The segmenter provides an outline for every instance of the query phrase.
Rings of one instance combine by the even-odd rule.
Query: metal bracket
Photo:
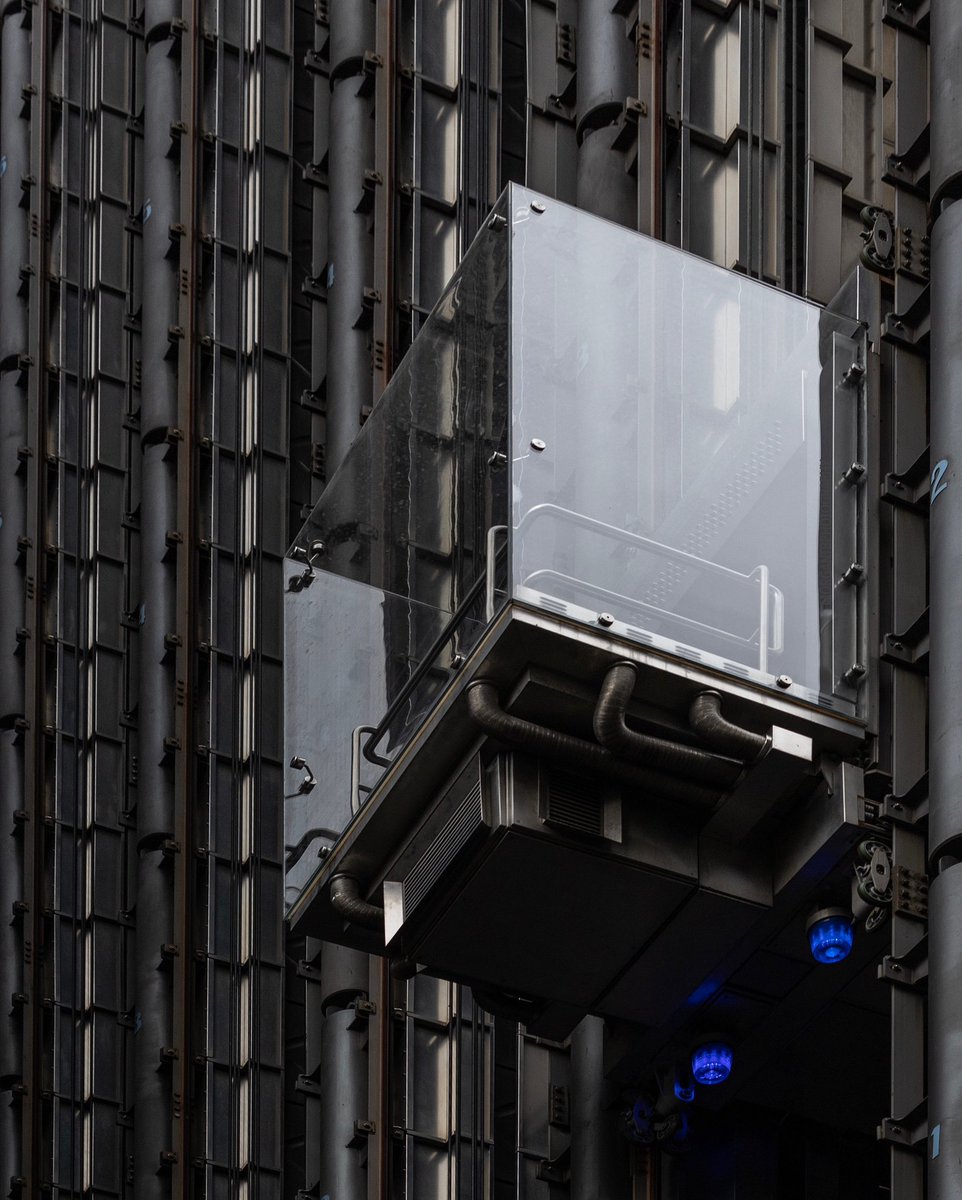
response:
[[[883,661],[923,675],[928,673],[929,645],[929,611],[927,607],[904,633],[884,634],[879,655]]]
[[[928,1135],[927,1101],[923,1100],[918,1106],[905,1116],[901,1118],[886,1117],[876,1131],[879,1140],[909,1148],[916,1149],[926,1142]]]
[[[926,985],[928,976],[927,943],[923,937],[913,951],[900,958],[888,955],[883,958],[878,969],[878,978],[897,986],[920,990]]]
[[[543,1159],[539,1161],[536,1171],[536,1178],[542,1182],[564,1184],[570,1182],[571,1176],[571,1169],[570,1164],[571,1156],[570,1147],[566,1148],[554,1159]]]
[[[882,9],[883,23],[916,35],[926,40],[928,36],[930,7],[929,0],[883,0]]]
[[[889,794],[884,797],[879,815],[880,818],[910,829],[914,828],[927,819],[928,813],[928,773],[924,772],[919,778],[905,793],[898,795]]]
[[[927,447],[904,473],[890,473],[885,476],[881,491],[881,499],[898,507],[906,508],[921,514],[927,512],[930,487],[929,460],[929,447]]]

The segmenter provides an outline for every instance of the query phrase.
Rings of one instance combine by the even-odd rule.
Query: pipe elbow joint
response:
[[[351,924],[355,924],[368,928],[383,930],[384,909],[361,898],[359,881],[352,875],[335,875],[331,882],[330,897],[332,906],[338,914]]]

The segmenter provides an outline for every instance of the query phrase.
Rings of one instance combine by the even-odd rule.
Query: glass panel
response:
[[[292,546],[285,567],[285,638],[287,899],[292,902],[315,873],[319,849],[334,842],[389,763],[427,716],[455,671],[483,631],[486,607],[485,568],[490,528],[507,526],[508,234],[503,204],[492,214]],[[508,589],[504,537],[494,542],[502,602]]]
[[[487,530],[507,522],[507,233],[502,202],[482,228],[436,308],[431,313],[366,424],[295,541],[291,554],[302,559],[319,542],[324,548],[313,556],[316,566],[452,612],[484,568]]]
[[[512,265],[511,324],[513,439],[512,585],[514,598],[734,675],[771,685],[779,675],[792,677],[790,693],[852,711],[854,692],[836,686],[831,644],[834,597],[832,503],[833,335],[852,336],[856,324],[806,302],[564,205],[515,188],[512,192]]]
[[[308,571],[302,562],[285,560],[285,748],[288,766],[285,793],[285,837],[287,853],[287,899],[292,904],[318,867],[318,850],[333,843],[383,772],[427,716],[484,630],[484,623],[466,615],[453,622],[451,614],[325,571]]]

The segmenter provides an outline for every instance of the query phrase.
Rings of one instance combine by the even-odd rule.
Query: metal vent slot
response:
[[[647,645],[654,645],[654,638],[649,634],[640,630],[628,626],[625,631],[631,639]]]
[[[553,772],[549,775],[544,819],[546,823],[594,836],[605,836],[605,794],[589,781],[573,776]]]
[[[726,661],[722,664],[725,670],[743,678],[749,678],[749,672],[747,668],[742,665]]]
[[[541,607],[561,615],[566,615],[568,612],[568,606],[554,598],[548,597],[541,595],[539,599]]]
[[[484,828],[481,794],[481,783],[479,779],[439,831],[429,848],[419,858],[403,883],[403,910],[406,917],[415,910],[479,829]]]

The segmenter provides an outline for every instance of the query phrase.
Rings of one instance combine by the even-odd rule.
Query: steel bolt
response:
[[[790,676],[782,674],[776,678],[776,685],[781,688],[786,689],[790,688],[793,684],[793,680]]]
[[[538,201],[533,201],[530,205],[531,210],[537,214],[541,214],[545,212],[545,205]]]
[[[538,452],[543,452],[546,448],[546,444],[541,438],[531,438],[530,445],[532,449]]]
[[[607,627],[611,626],[615,620],[614,616],[606,612],[601,612],[597,618],[598,624]]]

